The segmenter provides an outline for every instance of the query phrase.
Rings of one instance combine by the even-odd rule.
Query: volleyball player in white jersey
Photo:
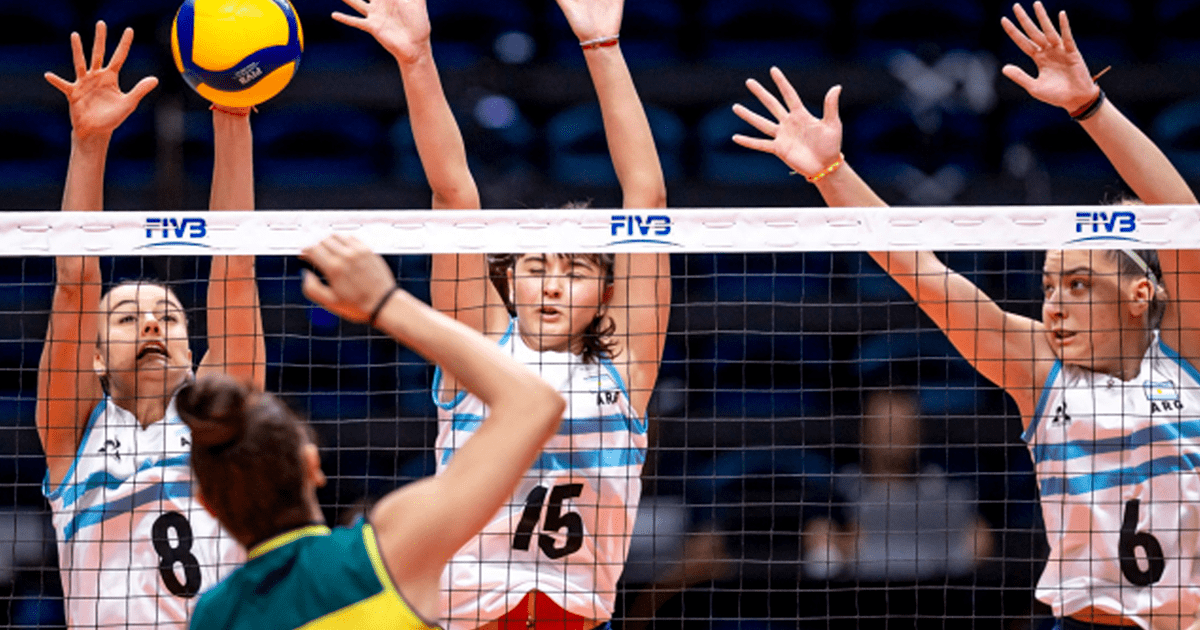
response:
[[[177,296],[164,285],[140,281],[121,283],[102,296],[99,262],[95,257],[62,256],[56,260],[56,285],[48,331],[39,369],[37,425],[48,467],[44,490],[52,506],[66,603],[67,624],[73,628],[185,628],[196,595],[214,584],[244,559],[244,551],[193,498],[188,460],[190,434],[174,410],[174,393],[193,377],[186,316]],[[141,80],[128,94],[121,91],[117,76],[132,41],[132,30],[126,29],[108,65],[104,65],[106,26],[99,22],[89,65],[85,60],[80,35],[71,36],[76,77],[73,83],[47,72],[46,79],[68,97],[72,126],[72,150],[63,199],[64,211],[102,211],[105,155],[113,132],[158,83],[152,76]],[[208,351],[199,365],[198,374],[224,372],[260,389],[265,375],[264,345],[252,257],[213,257],[208,287]],[[212,209],[253,209],[252,146],[247,110],[213,111],[215,151]]]
[[[1194,251],[1163,251],[1161,268],[1154,250],[1048,251],[1044,268],[1042,322],[1005,312],[966,278],[950,270],[930,252],[873,252],[874,258],[903,286],[981,374],[1007,391],[1019,406],[1039,480],[1042,505],[1051,551],[1036,594],[1053,609],[1061,629],[1105,627],[1178,628],[1189,625],[1200,607],[1200,474],[1200,424],[1193,419],[1200,408],[1200,311],[1188,303],[1200,298],[1200,254]],[[1159,149],[1101,94],[1073,40],[1065,12],[1059,15],[1060,34],[1041,3],[1034,3],[1037,23],[1018,5],[1014,7],[1020,29],[1005,17],[1001,25],[1038,67],[1036,80],[1011,64],[1002,71],[1038,99],[1068,111],[1093,138],[1132,190],[1147,204],[1196,204],[1196,197]],[[780,102],[755,81],[747,84],[776,120],[771,121],[738,105],[737,113],[770,138],[734,137],[743,146],[775,154],[814,183],[830,206],[885,206],[840,155],[842,130],[837,111],[838,86],[829,91],[822,120],[810,115],[781,71],[771,69],[785,102]]]
[[[503,270],[504,295],[489,280],[489,266],[483,255],[434,255],[431,299],[435,307],[491,337],[557,387],[568,400],[568,411],[558,436],[554,437],[511,499],[479,536],[462,548],[445,573],[443,615],[450,630],[480,627],[594,628],[610,619],[641,492],[639,475],[646,451],[646,409],[658,372],[666,330],[670,296],[669,258],[664,254],[578,255],[526,254],[501,259],[513,263]],[[345,0],[366,18],[337,18],[372,34],[396,57],[402,75],[412,128],[437,209],[479,209],[479,194],[467,166],[462,139],[440,85],[429,46],[430,26],[423,2]],[[557,0],[582,47],[599,98],[609,145],[627,208],[664,208],[665,185],[649,125],[617,41],[624,6],[622,0]],[[444,468],[486,414],[484,406],[447,373],[439,371],[434,393],[439,407],[438,468]]]

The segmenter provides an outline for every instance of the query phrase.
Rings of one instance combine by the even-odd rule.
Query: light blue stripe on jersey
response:
[[[1200,453],[1188,453],[1181,455],[1175,455],[1152,460],[1138,466],[1070,477],[1055,477],[1044,479],[1041,483],[1041,493],[1043,497],[1064,494],[1074,495],[1085,494],[1112,487],[1139,484],[1151,478],[1162,475],[1194,470],[1200,467]]]
[[[601,417],[579,418],[564,418],[557,431],[557,435],[576,435],[602,433],[623,432],[628,430],[629,420],[625,415],[607,415]],[[478,429],[482,423],[483,418],[476,414],[454,414],[451,428],[455,431],[473,432]]]
[[[1160,340],[1160,349],[1165,356],[1179,364],[1190,378],[1196,383],[1200,383],[1200,372],[1188,361],[1182,358],[1178,353]]]
[[[1032,418],[1029,425],[1023,433],[1021,438],[1027,443],[1033,440],[1038,425],[1045,410],[1045,407],[1049,398],[1052,385],[1054,384],[1062,369],[1062,361],[1056,360],[1044,384],[1036,407]]]
[[[644,450],[639,448],[609,448],[607,449],[554,452],[542,452],[532,466],[531,470],[551,471],[625,467],[644,464],[646,454]],[[442,465],[448,464],[456,449],[446,449],[442,456]]]
[[[440,398],[442,386],[443,372],[441,366],[435,366],[435,370],[433,380],[431,387],[431,394],[432,400],[435,406],[443,410],[450,410],[457,406],[469,394],[464,388],[457,391],[454,398],[449,401],[442,401]],[[508,326],[498,343],[498,346],[502,347],[506,345],[511,338],[515,328],[515,319],[510,318]]]
[[[63,529],[63,542],[69,542],[77,532],[84,528],[130,512],[143,505],[175,498],[192,498],[192,491],[190,482],[173,482],[169,483],[159,483],[138,491],[127,497],[80,511]]]
[[[1036,444],[1032,450],[1035,463],[1051,460],[1065,460],[1135,449],[1153,443],[1177,441],[1183,439],[1192,439],[1200,437],[1200,420],[1192,420],[1182,422],[1149,427],[1124,436],[1094,440],[1085,440],[1054,444]]]
[[[104,486],[110,490],[115,489],[129,479],[117,477],[106,471],[99,471],[91,475],[82,482],[67,486],[60,490],[64,508],[70,506],[87,492]],[[178,456],[157,461],[147,460],[138,468],[135,474],[156,467],[189,466],[190,454],[184,454]]]

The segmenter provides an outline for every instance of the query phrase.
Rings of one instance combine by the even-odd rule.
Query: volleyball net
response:
[[[540,252],[670,252],[673,301],[664,355],[649,413],[649,446],[643,470],[644,492],[614,616],[618,628],[1038,627],[1050,614],[1032,595],[1047,552],[1033,468],[1012,400],[977,374],[901,288],[872,261],[865,251],[932,249],[1006,309],[1041,320],[1042,253],[1048,249],[1200,249],[1200,213],[1195,208],[1165,207],[949,207],[855,209],[408,211],[6,213],[0,216],[0,498],[0,605],[11,624],[42,628],[62,623],[53,535],[41,486],[46,464],[33,427],[37,372],[54,286],[54,256],[99,256],[105,283],[147,277],[171,285],[189,313],[194,358],[204,356],[205,284],[212,255],[255,255],[267,351],[267,389],[282,395],[317,428],[329,484],[319,494],[329,521],[350,521],[374,498],[435,470],[436,410],[431,399],[433,367],[375,330],[342,321],[309,302],[300,291],[300,250],[332,232],[354,235],[387,258],[403,288],[428,301],[431,253]]]

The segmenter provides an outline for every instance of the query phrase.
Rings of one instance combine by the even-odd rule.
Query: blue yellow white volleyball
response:
[[[278,94],[288,83],[297,70],[303,47],[302,30],[294,9],[288,0],[185,0],[176,15],[171,32],[171,46],[176,65],[187,83],[203,97],[217,104],[232,107],[246,107],[259,104]]]

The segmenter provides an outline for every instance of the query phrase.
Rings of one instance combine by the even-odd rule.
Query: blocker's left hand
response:
[[[402,62],[413,62],[429,52],[431,28],[425,0],[342,0],[364,17],[356,17],[336,12],[332,14],[334,20],[370,34],[390,53]]]
[[[581,42],[619,35],[623,13],[624,0],[556,0],[576,36]]]

